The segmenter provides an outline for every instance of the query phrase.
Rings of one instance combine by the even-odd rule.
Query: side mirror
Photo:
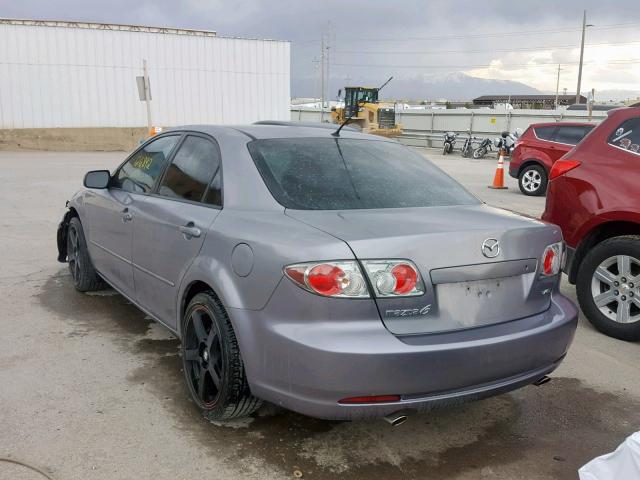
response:
[[[86,188],[100,189],[104,189],[108,187],[111,176],[109,170],[96,170],[89,172],[85,175],[83,183]]]

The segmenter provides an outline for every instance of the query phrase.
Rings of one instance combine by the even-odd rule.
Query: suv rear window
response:
[[[580,126],[565,126],[559,125],[554,141],[557,142],[571,145],[575,145],[581,141],[595,126],[590,125]]]
[[[554,139],[555,133],[557,127],[555,126],[548,126],[544,127],[538,127],[534,128],[535,133],[538,138],[543,140],[547,140],[550,141]]]
[[[626,150],[640,156],[640,117],[635,117],[624,121],[610,136],[607,142],[612,146]]]
[[[258,139],[249,144],[249,150],[262,177],[275,199],[286,208],[309,210],[366,209],[418,207],[477,204],[478,200],[455,181],[420,155],[407,147],[393,142],[357,139],[321,138]]]

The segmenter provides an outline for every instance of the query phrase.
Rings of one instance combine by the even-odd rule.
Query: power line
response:
[[[334,50],[334,54],[355,54],[359,55],[376,54],[384,54],[403,55],[407,54],[424,55],[449,54],[465,53],[466,54],[472,53],[511,52],[569,49],[577,49],[580,45],[563,45],[555,46],[547,45],[545,46],[501,49],[497,48],[487,49],[465,50],[428,50],[404,51],[382,50],[354,51],[338,50]],[[631,41],[629,42],[607,42],[586,44],[585,46],[593,47],[602,46],[614,46],[638,44],[640,41]]]
[[[333,66],[348,67],[384,68],[389,70],[399,68],[413,68],[418,69],[422,68],[431,69],[459,69],[488,68],[492,67],[499,68],[506,67],[504,68],[518,67],[527,68],[553,65],[557,66],[559,62],[544,62],[542,63],[504,64],[495,65],[497,64],[455,65],[400,65],[378,64],[363,64],[341,63],[332,63]],[[613,65],[621,65],[640,64],[640,59],[617,59],[605,62],[604,65],[608,66]],[[578,65],[579,62],[565,62],[561,65]],[[600,64],[597,62],[584,62],[585,65],[595,65]]]
[[[373,37],[369,38],[347,37],[341,37],[340,42],[345,40],[352,41],[385,42],[401,42],[421,40],[441,40],[450,39],[483,38],[497,38],[509,36],[527,36],[545,34],[564,33],[581,31],[581,28],[573,29],[565,29],[532,30],[524,31],[501,32],[499,33],[495,32],[461,35],[445,35],[418,37],[405,37],[401,38],[395,37]],[[634,22],[613,24],[608,24],[591,27],[595,30],[608,30],[614,28],[628,28],[639,25],[640,22]]]

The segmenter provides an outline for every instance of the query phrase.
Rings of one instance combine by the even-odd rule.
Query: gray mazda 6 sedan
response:
[[[227,419],[252,413],[264,400],[310,416],[332,419],[352,419],[393,414],[490,396],[542,380],[562,362],[577,326],[577,308],[558,291],[564,247],[559,227],[487,206],[416,152],[392,140],[347,130],[282,124],[263,124],[237,127],[191,126],[173,129],[147,140],[112,173],[106,170],[88,172],[83,189],[70,200],[58,231],[59,261],[68,262],[73,283],[80,292],[103,288],[104,281],[180,338],[186,383],[195,402],[210,419]]]

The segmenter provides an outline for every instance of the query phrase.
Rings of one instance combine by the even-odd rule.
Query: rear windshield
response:
[[[271,193],[279,203],[288,208],[306,210],[331,210],[421,207],[476,204],[480,202],[459,184],[420,155],[407,147],[393,142],[359,139],[290,138],[280,139],[255,140],[249,144],[249,150],[260,173]]]

